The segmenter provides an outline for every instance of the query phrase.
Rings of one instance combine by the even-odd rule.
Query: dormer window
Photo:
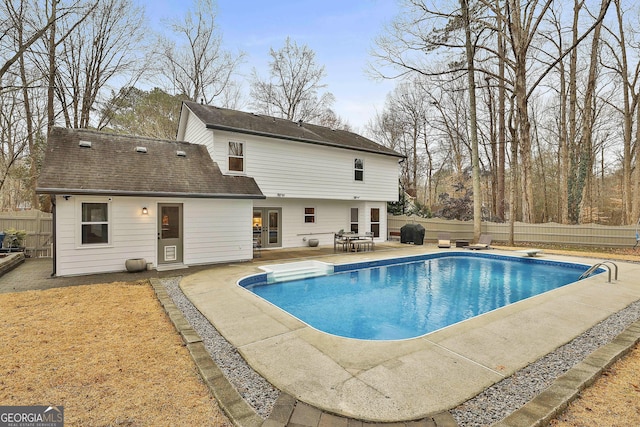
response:
[[[356,158],[354,162],[354,180],[357,181],[363,181],[364,179],[364,163],[363,159]]]
[[[245,172],[244,159],[244,143],[240,142],[236,142],[230,141],[229,144],[228,170],[235,172]]]

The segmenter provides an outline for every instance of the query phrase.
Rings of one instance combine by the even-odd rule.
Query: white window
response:
[[[371,208],[370,215],[371,213],[371,233],[372,231],[374,237],[380,237],[380,209],[378,208]]]
[[[230,140],[229,145],[228,170],[236,172],[244,172],[245,168],[244,159],[245,161],[244,152],[244,143],[231,141]]]
[[[356,158],[354,162],[354,180],[357,181],[363,181],[364,179],[364,163],[363,159]]]
[[[315,208],[311,207],[312,208],[304,208],[304,222],[307,223],[315,223],[316,221],[315,212]]]
[[[359,217],[359,212],[358,208],[351,208],[350,211],[350,231],[354,233],[358,233],[359,231],[358,221]]]
[[[83,202],[81,208],[81,245],[105,244],[109,244],[109,207],[108,203],[96,202]]]

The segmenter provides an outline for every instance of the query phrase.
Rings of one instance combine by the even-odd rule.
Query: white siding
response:
[[[253,203],[249,200],[187,199],[160,199],[124,197],[93,197],[71,196],[68,201],[58,196],[56,203],[56,274],[60,276],[122,271],[126,260],[132,258],[143,258],[157,266],[157,203],[183,203],[184,235],[184,263],[188,265],[247,260],[252,258],[252,239],[250,226]],[[81,245],[80,208],[82,202],[105,202],[110,204],[110,226],[111,239],[109,245],[89,247]],[[142,207],[148,207],[149,215],[142,215]]]
[[[376,154],[357,151],[248,135],[239,135],[235,133],[216,131],[213,158],[224,172],[227,172],[227,141],[232,140],[245,142],[246,174],[254,178],[267,197],[276,197],[281,193],[287,198],[299,198],[352,200],[395,201],[398,197],[398,158]],[[354,162],[356,158],[364,159],[364,181],[354,181]]]
[[[204,123],[185,106],[185,110],[188,111],[187,122],[184,131],[184,140],[191,143],[196,144],[205,145],[213,160],[213,144],[214,144],[212,131],[207,129]]]
[[[361,233],[370,230],[370,208],[375,207],[380,209],[380,240],[384,240],[387,235],[386,224],[386,202],[398,200],[399,158],[371,153],[224,131],[211,131],[190,112],[184,133],[186,141],[206,145],[212,158],[224,173],[228,173],[228,141],[244,142],[246,175],[254,178],[267,199],[253,201],[256,207],[282,208],[282,247],[297,247],[306,245],[309,238],[318,238],[321,245],[333,244],[333,233],[350,228],[349,214],[352,207],[359,207],[359,225]],[[228,228],[234,223],[240,236],[229,237],[230,241],[244,241],[246,232],[250,236],[251,219],[234,212],[227,220]],[[354,181],[354,162],[355,158],[364,159],[364,181]],[[207,237],[208,246],[203,246],[200,254],[193,253],[192,263],[200,262],[206,251],[220,251]],[[316,224],[304,224],[304,207],[316,207]],[[252,255],[243,248],[237,247],[238,254],[230,257]],[[205,221],[204,217],[193,218],[194,223]],[[224,246],[221,257],[224,251],[230,251],[230,247]]]
[[[189,265],[225,262],[251,259],[253,255],[253,245],[251,224],[252,212],[252,200],[217,200],[194,199],[185,204],[184,213],[184,262]]]
[[[386,227],[387,214],[385,202],[368,202],[352,201],[291,199],[273,198],[275,199],[258,200],[253,203],[255,207],[282,208],[282,248],[307,246],[309,237],[318,239],[321,245],[333,245],[333,234],[341,230],[349,230],[351,208],[358,208],[360,217],[359,224],[360,232],[370,231],[370,211],[371,207],[380,209],[380,237],[376,241],[385,241],[387,236]],[[313,207],[316,211],[316,223],[304,223],[304,211],[305,207]]]

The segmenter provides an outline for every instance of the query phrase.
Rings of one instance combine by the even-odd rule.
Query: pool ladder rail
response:
[[[578,280],[581,280],[588,277],[595,272],[598,268],[602,267],[606,267],[608,271],[608,283],[611,283],[611,276],[612,270],[610,264],[614,267],[615,276],[614,274],[614,280],[618,281],[618,266],[614,262],[610,261],[603,261],[598,263],[597,263],[592,266],[580,276]]]

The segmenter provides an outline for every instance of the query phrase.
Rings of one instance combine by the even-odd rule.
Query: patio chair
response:
[[[374,233],[372,232],[366,232],[364,238],[359,239],[355,241],[355,245],[356,252],[361,250],[369,250],[373,251],[374,249]]]
[[[490,249],[490,245],[492,241],[492,237],[490,235],[486,234],[481,234],[479,238],[478,243],[470,245],[465,248],[473,250],[479,250]]]
[[[334,252],[336,252],[338,246],[340,246],[343,252],[347,250],[348,240],[343,237],[343,232],[342,230],[339,232],[334,234]]]
[[[438,248],[450,248],[451,246],[451,240],[450,233],[446,232],[443,232],[438,234]]]
[[[261,257],[261,239],[257,238],[254,238],[253,241],[253,251],[254,257]]]

